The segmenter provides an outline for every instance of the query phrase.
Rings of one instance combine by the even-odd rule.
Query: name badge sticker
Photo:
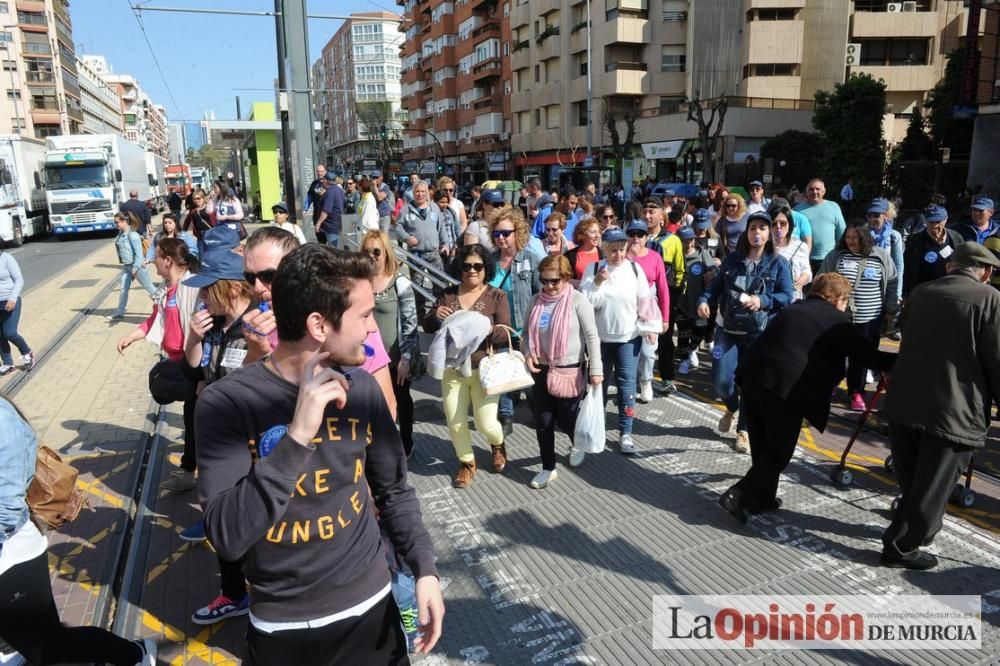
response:
[[[953,247],[947,246],[942,249],[939,252],[940,257],[946,259],[954,253]]]
[[[247,353],[247,349],[241,349],[227,348],[222,361],[221,366],[230,369],[236,369],[242,367]]]

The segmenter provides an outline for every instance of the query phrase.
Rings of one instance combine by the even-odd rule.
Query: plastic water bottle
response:
[[[200,365],[200,367],[209,367],[211,360],[212,348],[213,344],[207,335],[202,341],[202,355]],[[207,306],[202,301],[197,310],[202,311],[207,310]]]

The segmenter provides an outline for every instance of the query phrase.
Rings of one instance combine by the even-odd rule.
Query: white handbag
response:
[[[487,355],[479,364],[480,382],[486,395],[491,396],[499,395],[534,386],[534,381],[526,366],[524,356],[513,348],[513,344],[510,327],[501,324],[496,326],[505,329],[508,340],[509,351],[496,353],[491,343],[488,347]]]

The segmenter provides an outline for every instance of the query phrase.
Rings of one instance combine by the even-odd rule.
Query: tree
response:
[[[971,118],[954,117],[953,108],[961,105],[961,90],[966,51],[964,47],[960,47],[948,53],[944,76],[929,93],[925,106],[928,112],[928,121],[930,133],[937,148],[949,148],[952,158],[958,157],[965,158],[970,156],[974,122]]]
[[[698,124],[698,136],[702,152],[702,167],[703,173],[702,180],[712,182],[716,181],[717,165],[717,155],[719,151],[719,141],[728,107],[728,96],[724,95],[718,98],[710,100],[700,100],[697,90],[694,99],[686,99],[688,111],[687,120]]]
[[[228,168],[230,161],[231,151],[227,148],[220,148],[205,144],[195,151],[189,150],[189,163],[194,166],[206,167],[217,176]]]
[[[636,137],[635,125],[639,111],[636,101],[631,99],[621,100],[615,100],[611,98],[605,98],[603,103],[602,124],[607,131],[611,145],[611,151],[621,167],[624,160],[630,156]],[[619,129],[619,122],[625,123],[625,135],[622,139]],[[618,175],[623,178],[624,172]]]
[[[356,110],[360,125],[364,134],[367,138],[371,152],[382,169],[387,169],[390,162],[398,159],[401,148],[402,139],[399,122],[395,119],[392,102],[388,101],[357,102]]]
[[[851,178],[853,182],[854,202],[867,202],[881,193],[886,156],[883,139],[883,118],[886,108],[885,97],[886,83],[867,74],[854,74],[842,84],[836,84],[833,91],[816,91],[815,96],[816,106],[813,117],[813,125],[821,134],[826,147],[820,170],[829,190],[836,191]]]
[[[817,133],[794,130],[787,130],[767,140],[760,148],[761,159],[771,158],[788,162],[807,163],[820,163],[825,151],[825,145],[822,136]]]
[[[925,120],[919,107],[915,107],[909,122],[905,138],[896,148],[893,152],[893,161],[933,160],[935,156],[935,147],[927,133]]]

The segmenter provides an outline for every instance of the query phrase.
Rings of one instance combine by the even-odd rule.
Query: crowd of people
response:
[[[439,381],[443,416],[455,452],[453,487],[469,488],[479,469],[468,414],[490,448],[492,472],[504,474],[519,401],[528,393],[540,465],[529,486],[540,491],[558,479],[555,427],[569,437],[569,466],[584,465],[588,451],[576,446],[580,400],[593,389],[607,405],[614,388],[618,452],[631,456],[645,446],[635,435],[636,405],[676,394],[675,378],[700,368],[708,351],[714,395],[726,408],[717,426],[736,452],[751,454],[750,470],[719,502],[744,524],[751,514],[779,509],[778,478],[791,459],[804,420],[821,430],[827,425],[831,393],[846,375],[850,409],[864,411],[870,371],[897,373],[887,409],[902,498],[884,538],[883,565],[927,570],[938,562],[921,548],[940,531],[946,498],[957,472],[984,443],[993,405],[1000,395],[1000,292],[991,287],[1000,238],[990,198],[975,198],[968,222],[949,226],[946,208],[933,203],[923,211],[924,229],[896,230],[893,202],[875,198],[863,219],[846,219],[820,179],[808,182],[803,201],[764,197],[763,183],[749,182],[747,199],[718,185],[690,198],[668,191],[615,205],[588,187],[547,192],[530,180],[517,207],[499,190],[477,190],[472,206],[462,205],[450,176],[429,184],[413,174],[409,186],[393,191],[379,172],[343,179],[320,167],[304,201],[320,243],[308,243],[283,202],[274,204],[275,222],[247,237],[240,200],[223,184],[192,194],[182,222],[176,210],[165,215],[159,232],[127,208],[117,215],[122,294],[113,319],[124,315],[131,282],[137,279],[153,300],[152,313],[116,345],[120,354],[141,339],[157,345],[177,377],[184,416],[184,455],[162,486],[173,493],[197,489],[204,519],[184,530],[182,539],[212,542],[222,579],[218,594],[190,618],[201,625],[249,614],[248,647],[254,663],[406,662],[408,652],[429,652],[441,634],[444,606],[432,548],[405,462],[417,447],[411,384],[426,374]],[[43,588],[44,542],[32,533],[18,478],[2,485],[18,501],[4,502],[0,589]],[[60,646],[38,644],[38,630],[7,640],[27,655],[73,655],[115,663],[148,663],[154,647],[95,630],[66,631]],[[11,365],[9,339],[31,365],[31,351],[16,333],[20,272],[0,254],[0,296],[6,296],[0,374]],[[3,401],[0,422],[6,452],[30,470],[35,437],[16,407]],[[21,620],[60,625],[49,594]],[[878,351],[881,336],[902,330],[899,355]],[[940,410],[926,386],[942,387],[950,406]],[[344,215],[356,215],[356,238],[348,239]],[[431,337],[424,355],[419,331]]]

